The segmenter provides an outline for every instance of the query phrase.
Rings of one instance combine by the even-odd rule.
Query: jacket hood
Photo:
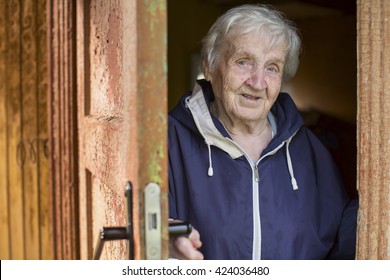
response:
[[[190,97],[196,93],[199,88],[203,91],[204,99],[206,106],[205,110],[209,111],[210,106],[210,102],[215,101],[214,94],[210,82],[203,79],[201,80],[197,80],[193,90],[186,92],[186,94],[181,97],[179,103],[168,114],[175,119],[180,123],[196,134],[200,134],[194,121],[192,117],[190,117],[191,113],[186,103]]]

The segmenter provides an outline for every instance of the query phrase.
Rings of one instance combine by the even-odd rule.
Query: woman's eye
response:
[[[244,60],[239,60],[238,62],[237,60],[237,64],[242,66],[247,64],[248,63]]]
[[[244,70],[248,70],[252,69],[253,63],[250,63],[252,62],[246,59],[239,59],[241,60],[236,60],[235,64],[239,69]]]
[[[270,66],[266,68],[267,71],[273,73],[278,73],[278,68],[274,66]]]

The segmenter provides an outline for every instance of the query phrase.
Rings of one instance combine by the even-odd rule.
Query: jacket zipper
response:
[[[257,164],[255,164],[254,167],[254,171],[255,181],[258,182],[259,182],[260,177],[259,179],[259,173]]]
[[[253,166],[254,181],[253,182],[253,215],[253,224],[254,228],[253,245],[252,259],[258,260],[261,259],[261,222],[260,215],[259,194],[259,173],[257,163]]]

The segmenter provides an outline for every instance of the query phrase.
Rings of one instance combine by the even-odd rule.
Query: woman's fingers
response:
[[[196,250],[201,247],[202,243],[201,244],[199,232],[194,228],[191,233],[188,237],[182,237],[172,238],[170,241],[170,253],[171,257],[179,259],[198,260],[202,260],[204,257],[202,253]]]

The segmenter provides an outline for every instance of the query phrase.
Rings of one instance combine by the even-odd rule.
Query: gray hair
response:
[[[273,34],[273,39],[271,45],[284,40],[288,43],[287,48],[287,52],[283,75],[283,80],[286,81],[294,76],[299,66],[299,58],[301,50],[301,41],[298,34],[298,31],[294,24],[284,16],[281,12],[274,9],[267,5],[251,5],[247,4],[233,8],[217,19],[203,40],[203,45],[201,53],[202,65],[202,70],[205,75],[205,69],[212,70],[218,57],[221,46],[225,43],[227,36],[232,29],[237,30],[241,30],[244,34],[256,31],[260,33],[265,32],[269,32]]]

